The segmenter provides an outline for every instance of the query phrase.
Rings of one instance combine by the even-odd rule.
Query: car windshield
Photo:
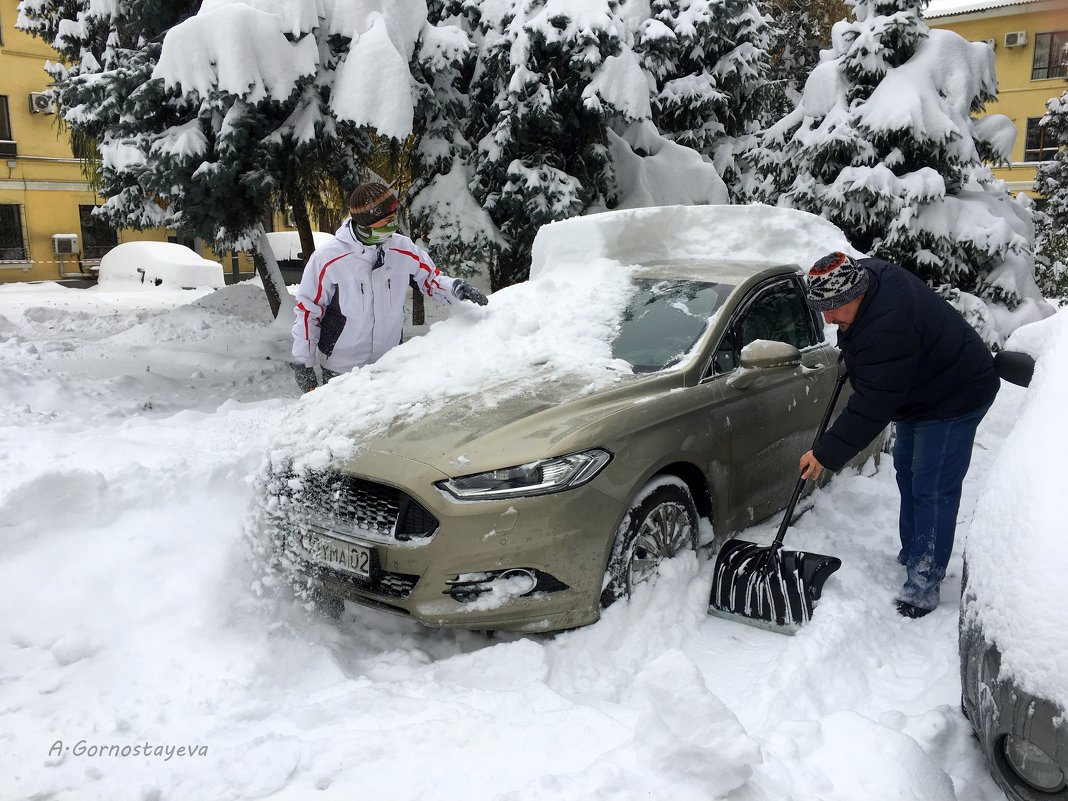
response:
[[[630,363],[636,373],[655,372],[679,363],[690,351],[707,329],[714,314],[728,295],[732,287],[720,284],[689,279],[636,278],[634,293],[622,317],[619,333],[613,343],[613,355]]]

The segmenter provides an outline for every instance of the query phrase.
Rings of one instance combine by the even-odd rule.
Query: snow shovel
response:
[[[841,560],[836,557],[800,551],[782,550],[783,538],[806,482],[806,478],[799,478],[774,541],[769,547],[734,538],[725,544],[717,557],[708,612],[714,615],[785,634],[793,634],[809,621],[827,578],[841,566]],[[845,371],[841,370],[827,408],[816,434],[814,442],[825,432],[847,376]]]

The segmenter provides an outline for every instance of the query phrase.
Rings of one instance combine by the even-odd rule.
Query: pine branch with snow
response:
[[[712,161],[735,197],[743,196],[741,173],[745,166],[736,155],[751,145],[754,134],[768,123],[775,92],[768,79],[768,53],[773,33],[758,4],[749,0],[700,0],[692,3],[675,0],[652,0],[650,17],[637,29],[635,47],[652,84],[652,118],[664,137],[695,150]]]
[[[480,53],[470,92],[475,106],[469,133],[478,146],[473,156],[474,177],[473,192],[498,229],[506,247],[491,270],[491,283],[495,289],[527,278],[533,237],[540,225],[580,214],[597,202],[613,206],[619,198],[607,135],[612,123],[649,117],[648,88],[636,56],[626,42],[627,30],[616,0],[579,3],[549,0],[493,9],[483,6],[480,22]]]

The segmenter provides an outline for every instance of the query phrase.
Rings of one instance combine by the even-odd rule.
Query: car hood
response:
[[[545,377],[542,381],[518,380],[503,383],[473,395],[462,396],[447,402],[437,410],[413,420],[398,419],[387,431],[369,438],[360,438],[365,449],[426,464],[447,475],[464,475],[528,462],[547,456],[554,456],[577,447],[591,447],[601,443],[572,441],[571,435],[588,425],[631,405],[646,401],[650,395],[684,382],[680,372],[649,376],[621,375],[615,386],[590,393],[590,376]],[[359,472],[357,455],[353,469]]]

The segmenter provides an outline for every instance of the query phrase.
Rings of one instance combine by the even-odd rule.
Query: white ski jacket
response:
[[[426,252],[407,237],[397,233],[380,246],[364,246],[354,235],[349,220],[336,232],[336,239],[315,251],[306,266],[296,296],[292,354],[295,361],[313,367],[317,358],[324,369],[340,373],[374,362],[401,341],[404,306],[410,278],[414,278],[421,292],[439,303],[458,303],[451,291],[456,280],[441,272]]]

